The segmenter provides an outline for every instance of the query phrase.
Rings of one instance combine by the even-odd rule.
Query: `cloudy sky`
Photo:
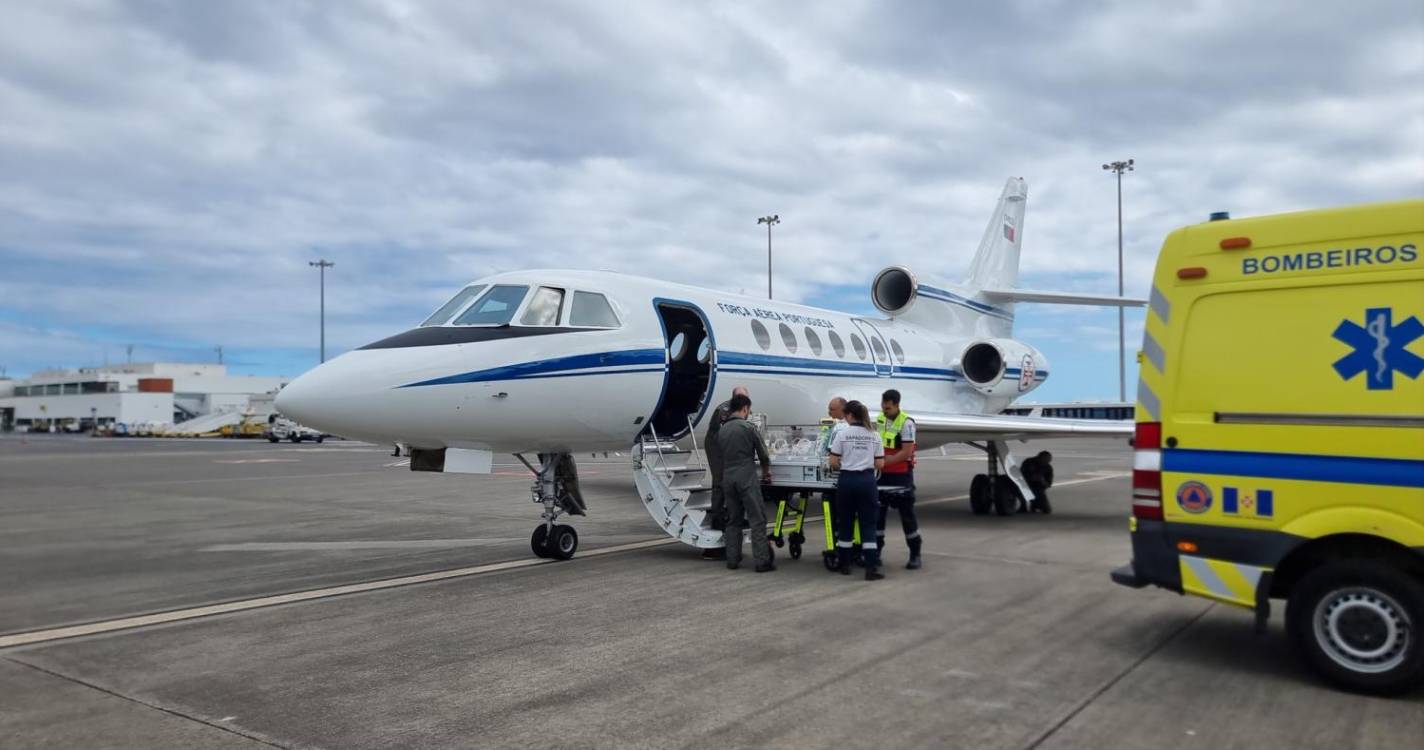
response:
[[[328,257],[328,349],[335,353],[411,326],[471,277],[523,267],[608,268],[756,293],[763,288],[764,238],[755,217],[779,212],[777,297],[865,311],[874,270],[895,262],[952,282],[961,278],[1006,176],[1029,181],[1022,283],[1039,288],[1115,291],[1115,185],[1101,162],[1133,157],[1141,168],[1124,179],[1128,293],[1144,294],[1162,236],[1221,209],[1239,216],[1424,195],[1424,4],[1416,2],[994,2],[969,12],[943,2],[684,3],[166,1],[38,0],[8,3],[0,34],[0,363],[12,376],[47,367],[122,361],[129,343],[136,359],[214,359],[217,345],[238,372],[299,374],[317,359],[317,277],[308,260]],[[1107,310],[1021,308],[1018,332],[1049,354],[1055,373],[1038,398],[1115,398],[1116,314]],[[1140,337],[1141,313],[1129,313],[1129,347]]]

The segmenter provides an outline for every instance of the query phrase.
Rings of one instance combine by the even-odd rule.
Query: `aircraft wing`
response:
[[[1148,302],[1144,299],[1102,295],[1092,295],[1067,292],[1026,290],[1022,289],[983,289],[980,293],[990,301],[1001,302],[1023,302],[1117,307],[1142,307]]]
[[[1007,415],[952,414],[915,411],[911,415],[914,420],[920,444],[993,440],[1024,440],[1050,438],[1091,437],[1131,437],[1134,429],[1133,421],[1101,420],[1077,420]]]

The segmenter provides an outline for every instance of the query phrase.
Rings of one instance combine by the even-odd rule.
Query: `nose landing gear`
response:
[[[531,549],[537,557],[565,560],[573,557],[578,547],[578,534],[571,525],[555,523],[561,514],[586,515],[586,506],[579,491],[576,466],[572,455],[567,453],[541,453],[537,470],[522,454],[514,454],[535,476],[531,491],[532,501],[543,506],[543,523],[535,528],[531,536]]]

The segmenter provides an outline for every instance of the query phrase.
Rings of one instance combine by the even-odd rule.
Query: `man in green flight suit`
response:
[[[751,399],[739,393],[729,401],[729,417],[720,427],[717,438],[723,463],[722,482],[727,522],[725,531],[727,567],[734,570],[739,567],[742,555],[742,518],[746,515],[757,573],[775,571],[767,536],[765,507],[760,490],[761,480],[770,481],[770,465],[767,450],[759,433],[747,419],[751,410]],[[762,467],[758,473],[757,460]]]

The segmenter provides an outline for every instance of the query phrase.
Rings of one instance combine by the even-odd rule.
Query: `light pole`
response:
[[[780,223],[779,215],[763,216],[758,219],[758,224],[764,224],[767,226],[768,240],[767,244],[768,264],[768,299],[772,299],[772,242],[771,237],[773,225]]]
[[[1116,161],[1102,165],[1102,169],[1116,173],[1117,187],[1117,213],[1118,235],[1117,271],[1118,277],[1118,297],[1122,297],[1124,293],[1122,200],[1122,176],[1125,171],[1134,171],[1134,159],[1123,161]],[[1118,305],[1119,329],[1119,402],[1126,402],[1125,379],[1125,327],[1123,306]]]
[[[324,363],[325,359],[324,305],[324,273],[326,269],[335,265],[334,263],[321,258],[319,261],[309,262],[309,266],[318,268],[320,275],[320,361]]]

